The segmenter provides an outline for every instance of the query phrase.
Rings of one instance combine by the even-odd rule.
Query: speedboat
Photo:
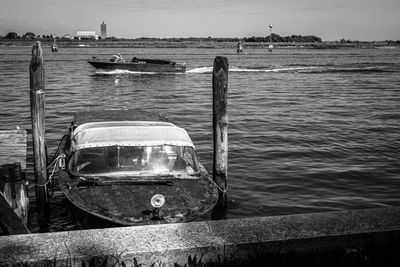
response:
[[[134,72],[155,73],[184,73],[186,70],[186,64],[179,64],[175,62],[170,60],[154,59],[150,59],[133,57],[130,61],[128,61],[118,55],[115,55],[108,60],[104,59],[100,59],[93,57],[87,62],[97,69],[108,70],[126,70]]]
[[[208,214],[214,207],[218,199],[218,192],[217,187],[210,174],[203,165],[199,163],[196,153],[195,147],[186,130],[173,124],[160,115],[138,110],[106,110],[82,112],[76,115],[60,145],[58,181],[62,191],[70,203],[78,209],[82,221],[94,221],[106,222],[120,226],[170,223],[190,221]]]

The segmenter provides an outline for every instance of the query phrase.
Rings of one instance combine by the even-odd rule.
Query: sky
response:
[[[100,22],[105,21],[107,25],[107,36],[114,36],[120,38],[155,37],[159,38],[182,37],[237,37],[268,36],[270,31],[269,25],[272,25],[272,32],[281,36],[298,35],[314,35],[320,37],[324,41],[334,41],[339,39],[366,41],[400,40],[400,0],[251,0],[90,0],[0,0],[0,35],[4,36],[9,32],[17,32],[19,36],[27,32],[43,35],[53,34],[60,37],[66,34],[75,36],[77,31],[96,31],[100,36]]]

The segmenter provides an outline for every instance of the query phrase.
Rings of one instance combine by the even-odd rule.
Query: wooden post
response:
[[[1,227],[0,234],[14,234],[29,233],[26,227],[28,222],[29,206],[29,201],[26,180],[27,134],[27,130],[1,130],[0,133],[0,229]]]
[[[46,183],[47,181],[47,160],[45,142],[45,83],[42,50],[40,41],[36,41],[32,48],[32,56],[29,67],[30,77],[30,105],[31,109],[32,131],[34,164],[34,168],[36,187],[36,204],[39,217],[39,220],[43,220],[47,216],[48,206],[48,196]]]
[[[213,89],[213,138],[214,144],[213,167],[213,179],[218,186],[219,196],[218,202],[212,213],[213,219],[224,219],[226,215],[227,193],[226,195],[227,185],[226,179],[227,177],[228,155],[228,126],[227,103],[228,77],[228,72],[229,66],[227,58],[217,56],[214,61],[213,72],[213,79],[212,83]]]
[[[26,227],[27,223],[29,201],[27,197],[25,181],[21,171],[21,163],[19,162],[12,164],[6,164],[0,165],[0,234],[25,234],[30,232]]]

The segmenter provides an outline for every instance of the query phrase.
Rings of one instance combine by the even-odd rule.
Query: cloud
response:
[[[346,7],[337,5],[331,6],[323,5],[325,6],[314,6],[302,7],[294,9],[296,11],[314,12],[324,11],[329,10],[333,11],[334,10],[344,10],[348,9]]]
[[[243,6],[243,2],[238,0],[228,1],[230,0],[204,0],[200,1],[184,0],[165,0],[161,1],[155,0],[148,0],[144,1],[115,1],[107,3],[107,7],[121,9],[131,12],[139,13],[144,12],[157,12],[159,11],[171,13],[180,13],[184,12],[186,14],[190,13],[207,12],[215,12],[216,10],[225,11],[231,11],[232,7],[236,7],[239,5],[241,6],[237,8],[246,8],[246,6]]]

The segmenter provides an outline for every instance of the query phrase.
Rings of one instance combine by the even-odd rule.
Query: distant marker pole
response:
[[[269,25],[270,30],[269,43],[269,44],[268,48],[269,52],[272,52],[273,47],[272,42],[272,25]]]

